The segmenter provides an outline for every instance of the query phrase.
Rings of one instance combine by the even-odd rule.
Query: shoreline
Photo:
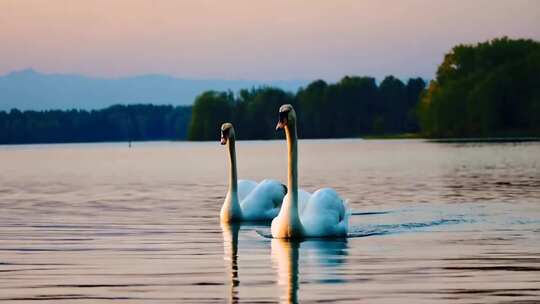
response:
[[[412,133],[407,133],[405,134],[373,135],[362,137],[336,138],[303,138],[299,140],[334,140],[347,139],[352,140],[356,139],[361,140],[423,140],[427,142],[440,143],[475,143],[490,142],[494,143],[511,142],[535,142],[540,141],[540,137],[529,136],[515,137],[475,137],[453,138],[435,138],[423,137],[418,134]],[[124,143],[128,145],[130,141],[86,141],[84,142],[41,142],[19,143],[0,143],[0,146],[17,146],[40,145],[51,145],[74,144],[120,144]],[[214,142],[211,140],[207,141],[203,141],[180,139],[156,139],[154,140],[149,140],[131,141],[132,144],[136,143],[159,142],[171,142],[194,143]],[[238,140],[241,141],[266,141],[281,140],[279,139],[251,139],[247,140]]]

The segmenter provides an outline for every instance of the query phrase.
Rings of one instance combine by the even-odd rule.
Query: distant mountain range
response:
[[[306,85],[308,81],[273,81],[267,82],[243,80],[224,80],[214,79],[202,80],[177,78],[165,75],[147,75],[119,78],[96,78],[79,75],[61,74],[44,74],[31,69],[27,69],[0,76],[0,111],[15,108],[22,110],[74,109],[99,109],[115,104],[149,103],[156,104],[188,105],[192,104],[196,96],[207,90],[231,90],[236,93],[239,89],[263,86],[273,86],[294,92],[300,87]]]

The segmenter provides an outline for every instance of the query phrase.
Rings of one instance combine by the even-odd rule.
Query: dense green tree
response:
[[[192,117],[189,128],[188,138],[191,140],[215,140],[219,135],[219,130],[221,123],[231,121],[233,108],[235,101],[231,92],[222,92],[208,91],[197,97],[193,106]]]
[[[379,87],[380,103],[380,115],[383,119],[382,122],[385,130],[394,133],[405,130],[406,125],[408,108],[407,101],[407,91],[404,83],[393,76],[387,76],[381,83]]]
[[[426,82],[421,78],[412,78],[408,80],[406,86],[407,102],[405,108],[407,109],[406,116],[405,125],[404,127],[406,132],[418,132],[419,127],[416,108],[420,97],[424,90],[426,86]]]
[[[330,137],[350,137],[359,136],[363,134],[371,133],[373,116],[377,113],[377,105],[379,97],[377,91],[377,87],[375,79],[370,77],[352,77],[346,76],[339,82],[329,87],[327,97],[329,100],[325,103],[332,106],[327,111],[333,111],[334,115],[334,119],[330,120],[330,124],[334,126],[332,134],[326,134]]]
[[[296,99],[302,111],[302,118],[299,122],[303,137],[308,138],[320,138],[323,131],[322,127],[326,125],[329,121],[329,119],[326,115],[328,112],[322,109],[330,108],[326,105],[327,101],[327,97],[326,94],[328,86],[326,82],[322,80],[316,80],[310,84],[304,89],[301,88],[296,95]]]
[[[473,45],[458,45],[447,54],[438,69],[436,79],[431,82],[418,107],[418,112],[423,133],[427,136],[439,137],[540,135],[540,43],[532,40],[512,40],[507,37]]]
[[[189,139],[198,140],[210,140],[215,138],[220,124],[231,120],[236,126],[238,139],[266,139],[275,138],[283,135],[274,131],[278,109],[281,104],[290,103],[295,106],[299,122],[299,135],[304,138],[325,138],[356,137],[369,134],[384,133],[414,132],[418,130],[415,113],[416,104],[425,86],[425,82],[419,78],[410,79],[406,85],[399,79],[389,75],[378,87],[375,79],[371,77],[346,76],[336,83],[328,84],[322,80],[317,80],[302,88],[294,95],[276,88],[266,87],[241,90],[235,97],[230,93],[207,92],[198,97],[194,105]],[[217,130],[213,132],[207,128]]]
[[[274,88],[261,88],[253,92],[251,99],[247,101],[245,117],[239,119],[243,120],[245,119],[247,123],[246,134],[243,138],[252,139],[269,139],[276,138],[278,134],[275,131],[275,127],[277,119],[277,110],[283,103],[293,103],[293,96],[280,89]]]
[[[62,111],[58,110],[44,111],[21,111],[14,109],[9,112],[0,111],[0,144],[33,143],[77,142],[114,141],[145,140],[185,139],[187,127],[191,117],[191,107],[183,107],[144,105],[115,105],[105,109],[89,111],[79,110]]]

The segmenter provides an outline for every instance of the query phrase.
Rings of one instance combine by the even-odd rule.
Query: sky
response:
[[[359,0],[217,0],[213,1],[201,0],[0,0],[0,74],[30,68],[47,73],[67,73],[111,78],[144,74],[166,74],[182,78],[268,80],[317,79],[336,80],[345,75],[369,75],[379,78],[392,74],[402,78],[415,77],[433,78],[437,66],[452,46],[461,43],[473,43],[503,36],[540,40],[540,0],[436,0],[369,1]]]

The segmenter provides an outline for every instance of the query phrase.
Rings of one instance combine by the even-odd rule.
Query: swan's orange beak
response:
[[[226,145],[227,143],[227,139],[226,138],[222,136],[221,139],[220,144],[222,145]]]
[[[287,124],[287,120],[285,117],[284,119],[280,119],[277,124],[276,126],[276,130],[283,129]]]

